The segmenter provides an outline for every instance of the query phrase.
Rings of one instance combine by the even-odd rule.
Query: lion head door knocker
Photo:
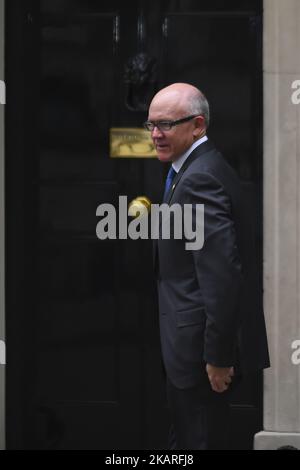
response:
[[[155,93],[157,86],[157,60],[145,53],[139,53],[128,60],[125,66],[124,80],[126,84],[126,94],[125,103],[127,108],[132,111],[147,111],[152,97]]]

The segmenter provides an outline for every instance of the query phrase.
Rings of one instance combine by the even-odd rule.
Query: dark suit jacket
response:
[[[255,264],[254,243],[249,211],[246,205],[238,177],[211,142],[207,141],[199,146],[192,152],[175,178],[168,199],[168,204],[204,204],[204,244],[202,249],[195,251],[188,251],[185,247],[186,239],[157,240],[154,244],[155,266],[158,283],[161,344],[164,363],[168,377],[179,389],[197,385],[206,363],[222,367],[234,366],[244,372],[265,368],[269,366],[269,359],[263,311],[257,282],[258,274]]]

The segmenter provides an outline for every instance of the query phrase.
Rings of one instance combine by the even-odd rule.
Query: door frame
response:
[[[1,354],[0,359],[0,450],[5,450],[5,274],[4,270],[5,262],[5,214],[4,199],[5,195],[4,164],[4,137],[5,115],[5,89],[4,66],[4,43],[5,39],[4,34],[4,24],[5,0],[0,0],[0,80],[2,81],[1,85],[0,120],[0,264],[1,268],[0,277],[0,350]]]
[[[36,294],[34,283],[35,262],[32,256],[35,237],[34,215],[38,199],[36,194],[35,173],[37,145],[35,131],[37,124],[35,116],[38,105],[37,69],[39,65],[38,55],[39,39],[36,32],[39,0],[11,0],[6,4],[5,15],[5,77],[6,81],[5,136],[5,207],[6,219],[5,234],[6,244],[5,276],[6,298],[5,302],[6,316],[7,361],[6,371],[6,445],[9,450],[29,448],[32,441],[33,418],[30,414],[32,409],[34,382],[35,358],[34,331],[35,301]]]

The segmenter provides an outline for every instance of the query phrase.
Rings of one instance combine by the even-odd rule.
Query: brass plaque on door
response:
[[[110,158],[156,158],[156,153],[155,148],[152,141],[150,132],[140,128],[110,128]]]

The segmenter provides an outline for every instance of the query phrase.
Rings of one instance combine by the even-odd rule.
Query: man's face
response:
[[[172,162],[178,159],[194,142],[195,119],[190,120],[190,121],[174,126],[168,131],[162,131],[155,127],[151,134],[152,139],[157,152],[158,159],[163,162]],[[173,102],[169,102],[165,99],[162,98],[158,99],[154,99],[150,106],[148,118],[149,121],[173,121],[186,117],[190,114],[183,110],[183,107],[179,107]]]

